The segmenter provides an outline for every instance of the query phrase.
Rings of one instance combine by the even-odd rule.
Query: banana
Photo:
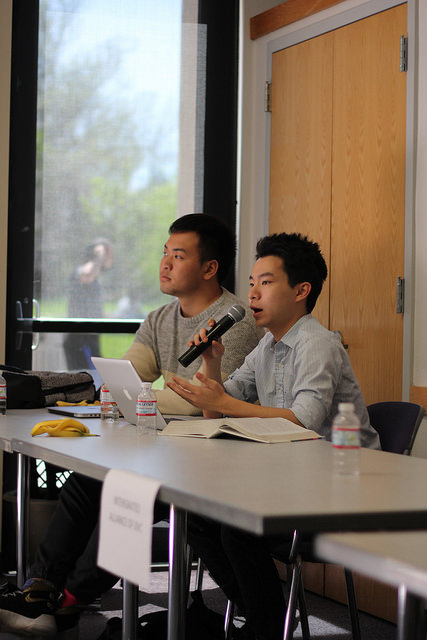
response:
[[[75,437],[96,435],[90,433],[88,427],[79,421],[73,418],[66,418],[59,420],[49,420],[40,422],[35,425],[31,431],[31,435],[34,436],[46,433],[51,436],[62,437]]]
[[[75,402],[57,401],[56,404],[58,406],[85,406],[100,405],[100,401],[99,400],[92,402],[88,402],[84,400],[79,402]]]

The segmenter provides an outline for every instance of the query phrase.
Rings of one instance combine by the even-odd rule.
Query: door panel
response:
[[[270,163],[270,233],[285,232],[300,232],[319,243],[329,269],[331,184],[332,100],[332,58],[333,50],[332,33],[319,37],[273,54],[272,83],[271,158]],[[317,304],[314,315],[325,325],[329,325],[329,278]]]
[[[331,329],[339,329],[349,347],[349,354],[367,404],[376,401],[401,399],[403,316],[396,314],[396,278],[403,275],[404,255],[405,153],[406,74],[399,71],[399,42],[401,34],[406,34],[406,4],[337,30],[334,43],[334,74],[331,257],[331,304],[330,311]]]
[[[403,275],[404,243],[406,74],[399,71],[399,42],[401,34],[406,34],[406,3],[329,33],[273,54],[271,136],[270,231],[300,231],[319,243],[329,267],[328,285],[318,301],[317,316],[324,325],[341,331],[367,403],[401,398],[403,317],[396,313],[396,278]]]

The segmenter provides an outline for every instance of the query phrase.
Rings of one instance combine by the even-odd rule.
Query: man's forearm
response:
[[[202,362],[201,372],[209,378],[217,381],[222,384],[221,365],[221,358],[210,359],[206,360],[203,357]]]
[[[262,418],[273,417],[283,417],[301,426],[303,426],[290,409],[262,406],[246,402],[235,398],[225,392],[221,405],[218,410],[225,415],[232,417],[258,417]]]

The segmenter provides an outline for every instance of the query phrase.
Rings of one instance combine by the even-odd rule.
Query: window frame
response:
[[[12,23],[12,42],[9,189],[6,326],[6,363],[27,369],[31,368],[33,335],[37,333],[134,333],[140,324],[134,321],[101,319],[89,320],[33,319],[33,290],[35,247],[35,201],[36,151],[39,0],[13,0]],[[239,0],[198,0],[199,23],[208,25],[205,128],[203,149],[204,175],[203,212],[212,213],[226,222],[231,228],[236,229],[238,64]],[[235,281],[235,268],[233,268],[224,284],[229,290],[234,291]]]

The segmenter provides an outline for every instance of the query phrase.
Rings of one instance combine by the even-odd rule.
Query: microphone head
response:
[[[240,305],[236,304],[229,308],[227,315],[231,316],[235,323],[243,319],[245,315],[245,309]]]

